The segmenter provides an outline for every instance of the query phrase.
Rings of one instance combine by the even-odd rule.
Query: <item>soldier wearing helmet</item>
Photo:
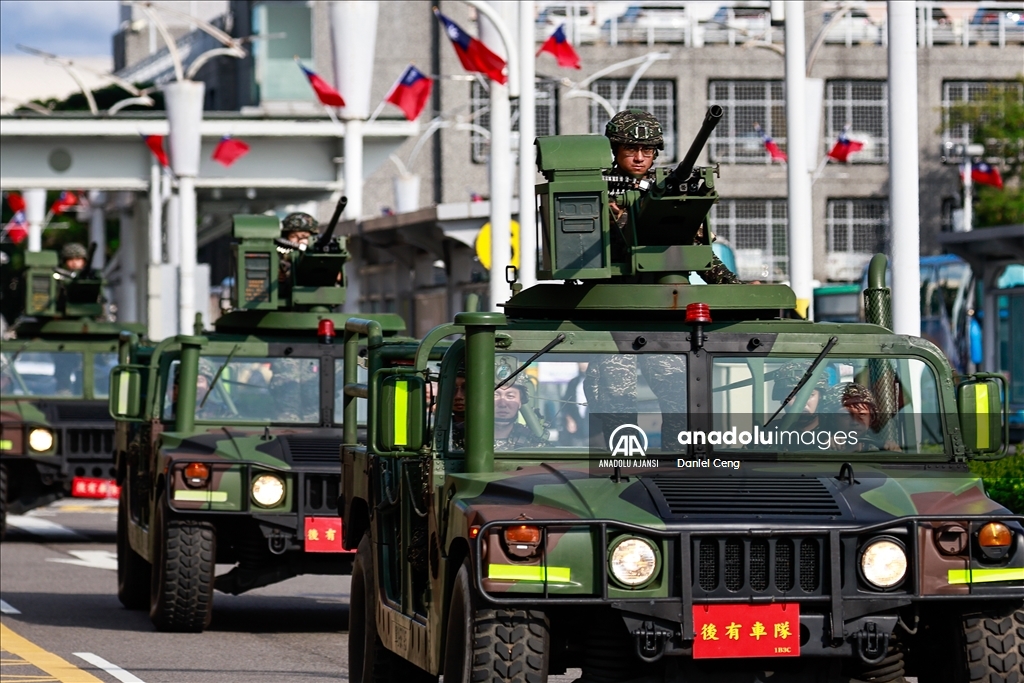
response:
[[[529,399],[529,379],[524,372],[520,372],[514,380],[494,392],[494,446],[496,451],[504,451],[525,448],[536,448],[544,445],[545,441],[534,434],[528,426],[518,421],[520,411]],[[499,356],[496,360],[496,381],[499,382],[510,375],[518,364],[514,357]]]
[[[72,273],[77,273],[83,271],[87,264],[88,252],[83,244],[75,242],[64,244],[60,252],[61,266],[64,269]]]
[[[287,215],[282,222],[281,235],[284,240],[294,245],[294,249],[304,251],[309,245],[313,234],[318,233],[318,221],[308,213],[300,212],[294,212]],[[279,249],[281,256],[279,263],[279,283],[282,288],[282,293],[286,294],[291,284],[291,253],[286,249]]]
[[[781,403],[797,385],[809,366],[811,362],[795,360],[784,364],[775,371],[772,392],[772,399]],[[816,383],[812,384],[812,388],[807,400],[801,408],[803,417],[798,421],[797,427],[806,430],[817,429],[819,422],[819,407],[824,408],[823,400],[826,393],[829,389],[829,385],[826,373],[822,373]],[[786,409],[790,411],[794,410],[795,403],[791,402]]]
[[[610,175],[627,177],[638,182],[640,191],[649,188],[656,178],[652,168],[659,151],[664,149],[664,137],[661,124],[654,115],[640,109],[630,109],[616,113],[606,125],[605,135],[610,141],[614,160]],[[737,284],[739,280],[715,254],[710,269],[701,273],[701,277],[709,284]],[[624,247],[619,242],[619,236],[625,241],[624,232],[628,223],[626,211],[613,200],[609,204],[613,224],[619,228],[619,235],[613,234],[613,250],[620,251]],[[703,244],[703,225],[694,236],[694,245]]]

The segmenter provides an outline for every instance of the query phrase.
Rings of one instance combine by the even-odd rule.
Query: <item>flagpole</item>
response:
[[[811,182],[812,186],[821,176],[830,158],[827,154],[821,161],[812,176]]]
[[[371,123],[376,120],[376,119],[386,106],[387,102],[386,97],[385,100],[382,100],[366,122]]]
[[[964,225],[963,228],[966,233],[973,230],[973,193],[972,160],[969,155],[965,155],[964,173],[963,178],[964,196],[963,207],[964,211],[963,218]]]

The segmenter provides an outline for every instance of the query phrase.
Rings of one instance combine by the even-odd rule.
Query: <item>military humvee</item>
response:
[[[6,529],[6,513],[17,514],[48,503],[62,496],[104,497],[116,495],[113,449],[114,424],[107,410],[110,369],[117,363],[117,336],[124,331],[143,333],[143,325],[105,321],[101,304],[102,278],[89,266],[76,273],[59,268],[57,251],[26,252],[24,273],[18,284],[24,290],[24,309],[12,328],[15,338],[4,341],[0,359],[0,538]]]
[[[119,365],[112,373],[111,412],[117,420],[116,447],[121,496],[118,520],[118,596],[128,609],[149,609],[152,622],[161,631],[200,631],[210,623],[214,588],[234,595],[304,573],[339,574],[348,571],[351,556],[341,548],[341,521],[337,507],[342,416],[340,406],[342,346],[332,342],[349,316],[330,311],[346,299],[341,269],[348,257],[342,241],[330,238],[340,210],[326,233],[303,252],[280,238],[280,222],[276,217],[234,216],[234,309],[217,319],[214,331],[171,337],[154,346],[141,345],[133,335],[122,336]],[[391,313],[371,316],[389,335],[403,330],[403,319]],[[214,577],[214,563],[235,564],[231,572]]]
[[[704,129],[680,168],[661,172],[646,192],[605,176],[611,156],[605,137],[539,137],[536,161],[547,182],[537,187],[544,278],[565,281],[516,290],[501,313],[464,313],[434,330],[404,357],[369,319],[347,321],[343,478],[344,548],[356,550],[351,587],[349,672],[353,680],[537,681],[579,667],[583,681],[902,681],[1016,681],[1024,674],[1024,520],[988,498],[966,461],[1001,454],[1005,446],[1003,379],[979,374],[956,383],[943,353],[924,339],[892,334],[883,256],[877,257],[866,299],[875,323],[812,323],[796,315],[794,293],[786,285],[689,285],[686,274],[711,268],[711,234],[701,226],[717,196],[713,169],[691,167],[709,131]],[[609,194],[630,213],[626,230],[615,234],[609,226]],[[365,440],[353,428],[363,396],[370,416]],[[368,382],[358,382],[353,360],[368,349]]]

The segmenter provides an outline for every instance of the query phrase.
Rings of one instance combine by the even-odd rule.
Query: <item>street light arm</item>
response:
[[[603,77],[608,74],[627,67],[643,63],[649,60],[657,61],[670,59],[671,54],[662,52],[660,53],[650,53],[616,63],[598,71],[575,85],[575,89],[585,89],[594,81]]]
[[[832,25],[835,21],[843,17],[852,10],[852,5],[845,3],[834,13],[830,16],[828,20],[824,22],[816,37],[807,59],[806,72],[806,76],[810,77],[813,64],[819,50],[823,44]]]
[[[241,50],[238,40],[212,24],[189,14],[163,5],[158,6],[150,2],[134,2],[138,5],[177,16],[183,19],[195,27],[206,33],[222,44],[229,48],[234,48]]]
[[[507,82],[510,98],[519,98],[519,70],[518,51],[515,43],[504,21],[496,11],[485,2],[481,0],[463,0],[466,4],[475,8],[490,20],[501,37],[507,56]]]
[[[621,109],[627,104],[635,86],[645,71],[656,61],[658,61],[657,53],[648,54],[646,60],[637,68],[624,90],[619,102],[619,109]]]
[[[176,42],[170,34],[162,21],[149,3],[134,3],[139,7],[157,29],[164,40],[173,63],[174,67],[176,80],[181,82],[185,80],[181,57],[176,47]]]
[[[246,53],[241,48],[231,47],[225,48],[215,48],[207,51],[198,56],[190,65],[185,75],[187,79],[191,80],[208,61],[218,56],[228,56],[238,58],[244,58]]]
[[[149,106],[154,106],[154,101],[147,94],[139,97],[132,97],[121,100],[116,103],[109,108],[107,114],[111,117],[126,107],[134,105]]]

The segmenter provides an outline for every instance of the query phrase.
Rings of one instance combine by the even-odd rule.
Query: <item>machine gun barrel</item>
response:
[[[342,196],[337,203],[331,219],[324,233],[319,235],[313,249],[314,252],[326,252],[331,241],[341,215],[346,206],[348,201],[347,196]]]
[[[705,118],[687,153],[683,159],[670,175],[675,181],[680,182],[687,180],[691,175],[699,154],[706,144],[712,132],[723,116],[724,112],[721,106],[716,104],[708,108]]]
[[[89,246],[85,265],[81,272],[86,277],[92,271],[92,267],[94,256],[98,246],[96,242],[91,242]]]

